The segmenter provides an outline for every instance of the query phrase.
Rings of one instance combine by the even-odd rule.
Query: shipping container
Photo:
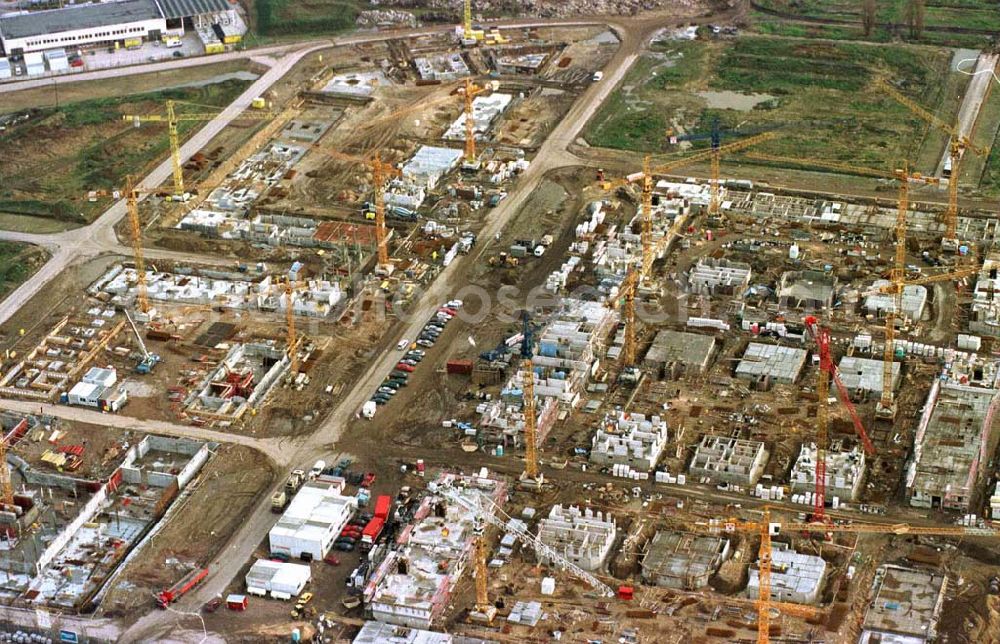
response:
[[[391,508],[391,497],[387,495],[380,495],[377,499],[374,508],[374,517],[377,518],[387,519]]]
[[[370,547],[377,539],[383,530],[385,523],[385,519],[380,517],[374,517],[366,526],[362,534],[362,543]]]
[[[448,374],[462,374],[467,375],[472,373],[474,364],[471,360],[449,360],[446,364],[446,370]]]

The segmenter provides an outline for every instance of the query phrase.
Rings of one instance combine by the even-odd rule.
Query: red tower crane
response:
[[[814,316],[807,316],[804,321],[806,328],[816,343],[820,360],[819,364],[817,392],[818,402],[816,427],[817,425],[814,508],[813,520],[820,522],[825,521],[826,453],[828,442],[828,431],[827,420],[828,416],[829,380],[832,379],[836,387],[840,401],[847,410],[852,419],[855,430],[862,443],[867,454],[874,454],[874,448],[869,439],[847,389],[840,379],[838,370],[831,357],[829,329],[819,326],[819,320]]]

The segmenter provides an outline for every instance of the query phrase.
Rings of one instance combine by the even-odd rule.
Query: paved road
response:
[[[515,27],[611,24],[623,42],[605,71],[605,80],[590,87],[572,107],[540,149],[528,171],[517,182],[508,198],[495,209],[481,236],[486,240],[503,229],[524,205],[548,171],[577,162],[566,150],[631,66],[650,35],[670,21],[649,18],[630,21],[581,20],[561,21],[516,21],[502,24]],[[365,375],[311,437],[291,441],[242,437],[153,421],[139,421],[122,416],[110,416],[62,407],[45,409],[49,413],[90,422],[103,422],[141,430],[235,442],[262,448],[285,468],[309,464],[340,438],[365,399],[395,363],[395,355],[389,349],[374,361]],[[117,202],[88,227],[53,235],[35,236],[22,233],[0,233],[0,238],[43,244],[53,252],[53,258],[34,276],[0,304],[0,325],[10,318],[20,303],[28,300],[71,263],[104,252],[125,252],[114,235],[114,227],[125,214],[124,201]],[[211,567],[212,572],[208,580],[182,602],[183,606],[196,607],[222,590],[245,563],[273,523],[267,493]],[[307,54],[330,45],[312,43],[304,49],[295,51],[281,58],[240,97],[184,144],[181,153],[185,160],[208,143],[228,123]],[[463,271],[480,259],[482,251],[459,259],[448,266],[418,302],[401,336],[414,337],[425,319],[462,284]],[[121,637],[121,641],[136,641],[159,637],[172,628],[176,620],[168,613],[154,612],[136,623]],[[170,176],[169,158],[152,171],[139,185],[155,189]],[[448,27],[420,32],[386,33],[337,40],[338,44],[383,40],[404,35],[440,32]],[[32,412],[38,407],[37,403],[0,400],[0,407]]]
[[[260,438],[244,434],[230,433],[161,421],[139,419],[120,414],[107,414],[79,407],[0,398],[0,408],[21,413],[34,413],[52,416],[76,422],[80,422],[142,432],[184,437],[220,443],[230,443],[252,447],[260,450],[272,458],[276,464],[283,467],[289,464],[292,454],[286,445],[285,439],[277,438]]]
[[[0,239],[37,243],[53,251],[51,259],[33,276],[0,302],[0,324],[4,323],[26,302],[36,295],[42,287],[73,263],[103,254],[123,251],[113,229],[126,214],[125,200],[119,200],[90,225],[56,234],[40,235],[6,231],[0,232]],[[325,43],[311,45],[284,56],[242,94],[181,146],[181,160],[186,160],[205,146],[251,104],[252,99],[261,95],[286,74],[305,56],[329,45]],[[169,156],[139,183],[139,188],[154,190],[171,176],[171,161]],[[150,251],[150,255],[167,256],[171,251]]]
[[[983,103],[986,98],[991,85],[995,81],[994,74],[1000,56],[983,52],[978,58],[960,108],[957,119],[957,129],[959,136],[971,138]],[[943,171],[944,165],[949,156],[950,152],[946,149],[937,168],[936,176],[940,177]],[[966,72],[970,71],[967,64],[961,68]]]

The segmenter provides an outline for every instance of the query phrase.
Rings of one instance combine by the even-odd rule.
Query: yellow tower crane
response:
[[[141,224],[138,212],[138,191],[131,175],[127,175],[125,192],[127,217],[129,222],[136,274],[136,299],[137,307],[144,316],[150,312],[147,288],[147,281],[145,269]]]
[[[475,165],[476,159],[475,123],[473,109],[473,100],[475,96],[485,93],[489,88],[475,85],[470,78],[465,78],[464,96],[465,138],[464,159],[466,164]]]
[[[489,602],[486,527],[484,520],[478,519],[475,526],[474,559],[475,586],[476,596],[473,614],[470,616],[473,620],[491,623],[496,615],[496,608]]]
[[[295,287],[287,276],[284,280],[286,334],[287,353],[289,360],[289,373],[293,378],[298,370],[298,350],[299,340],[296,329],[293,303]]]
[[[683,158],[666,161],[652,168],[652,159],[648,156],[644,158],[642,171],[624,178],[602,183],[602,187],[606,192],[642,179],[642,208],[641,212],[642,234],[642,253],[640,281],[648,277],[656,254],[668,245],[680,230],[682,219],[678,217],[669,233],[663,236],[655,247],[652,241],[652,229],[653,225],[652,204],[653,177],[658,174],[667,174],[675,170],[716,157],[741,151],[769,140],[777,138],[778,134],[774,132],[767,132],[693,154]],[[712,200],[717,201],[718,182],[713,182],[712,187],[714,196]]]
[[[377,261],[376,272],[383,274],[391,273],[393,268],[388,251],[388,232],[385,221],[385,193],[386,183],[393,177],[400,176],[401,172],[392,164],[381,160],[381,152],[377,151],[370,158],[351,155],[320,148],[313,148],[338,160],[362,164],[368,167],[372,173],[373,193],[373,202],[375,214],[375,226],[377,253]]]
[[[472,11],[471,0],[464,0],[464,13],[463,17],[464,37],[465,41],[475,41],[475,36],[472,27]]]
[[[988,151],[973,145],[968,137],[963,135],[952,125],[939,118],[900,92],[883,78],[876,78],[875,83],[876,87],[889,96],[906,107],[919,118],[950,135],[949,148],[950,172],[948,183],[949,201],[944,217],[945,231],[941,241],[943,250],[956,251],[960,245],[957,236],[958,194],[958,187],[960,163],[965,151],[970,150],[979,155],[988,154]]]
[[[219,112],[178,113],[177,108],[178,101],[167,100],[165,104],[165,114],[137,115],[124,115],[122,120],[134,122],[135,127],[140,127],[142,123],[167,123],[175,197],[185,199],[185,191],[183,173],[183,167],[180,151],[180,139],[178,127],[180,122],[195,121],[209,121],[219,117]],[[270,120],[277,115],[269,112],[245,112],[235,117],[242,120]],[[190,103],[182,103],[199,107],[206,107],[210,109],[219,109],[209,106],[202,106]]]
[[[773,610],[806,618],[810,618],[820,615],[817,609],[795,604],[775,602],[771,600],[771,578],[772,568],[771,539],[782,532],[823,534],[829,533],[883,534],[952,537],[975,537],[1000,538],[1000,531],[990,528],[951,526],[912,526],[907,524],[823,523],[780,523],[771,521],[769,510],[765,507],[761,521],[745,521],[735,518],[714,520],[696,525],[714,534],[723,533],[746,533],[759,535],[761,541],[759,551],[759,591],[756,603],[758,611],[758,644],[768,644],[770,640],[770,611]]]
[[[906,280],[906,257],[907,215],[909,207],[909,190],[911,184],[937,184],[939,179],[910,172],[907,166],[893,172],[889,172],[842,163],[807,159],[800,159],[749,152],[748,158],[794,165],[813,166],[840,172],[896,180],[899,185],[899,196],[895,229],[895,242],[894,258],[887,285],[870,290],[865,295],[885,294],[893,297],[892,306],[886,311],[885,344],[883,351],[883,380],[881,397],[876,409],[877,416],[884,418],[893,418],[895,413],[894,395],[892,388],[892,369],[894,360],[895,320],[902,306],[902,296],[906,286],[913,286],[961,278],[975,273],[978,269],[974,267],[964,267],[948,273],[931,275],[914,280]]]
[[[895,322],[902,309],[902,298],[905,287],[957,279],[975,273],[978,269],[971,267],[962,268],[948,273],[932,275],[914,280],[906,280],[906,258],[907,216],[909,205],[909,187],[911,183],[937,183],[938,179],[909,172],[908,167],[904,164],[904,168],[895,170],[895,175],[899,183],[899,199],[895,229],[895,244],[894,263],[890,270],[888,284],[866,294],[882,293],[893,297],[892,305],[886,310],[883,356],[883,379],[881,397],[876,407],[876,416],[888,419],[894,418],[896,409],[892,384],[893,380],[892,371],[895,355]]]

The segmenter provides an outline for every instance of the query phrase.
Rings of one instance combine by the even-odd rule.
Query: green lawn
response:
[[[38,247],[26,244],[12,242],[0,241],[0,299],[5,297],[33,274],[47,258],[45,251]]]
[[[272,37],[319,34],[326,35],[347,30],[354,27],[358,13],[362,10],[368,8],[369,3],[356,0],[254,0],[255,32],[264,37]]]
[[[666,153],[664,130],[671,128],[684,132],[705,131],[716,117],[726,127],[740,126],[743,130],[782,128],[781,139],[762,144],[761,151],[795,157],[814,157],[888,169],[903,159],[930,164],[946,143],[944,135],[932,130],[902,106],[870,86],[874,69],[901,84],[905,93],[947,121],[957,112],[959,92],[969,77],[949,72],[950,52],[940,48],[900,45],[882,46],[745,35],[735,40],[660,43],[637,63],[588,126],[585,136],[592,146]],[[738,109],[730,102],[711,104],[703,91],[759,95],[757,106]]]
[[[185,88],[124,97],[91,100],[35,110],[31,119],[0,134],[0,213],[47,217],[70,223],[88,223],[98,212],[102,204],[90,204],[85,197],[89,190],[111,190],[122,187],[125,174],[142,174],[168,155],[169,146],[165,124],[144,124],[138,129],[122,120],[122,115],[129,113],[148,114],[162,112],[164,100],[171,99],[221,108],[230,103],[249,85],[248,81],[228,80],[224,82],[197,88]],[[183,137],[203,124],[198,121],[181,122],[179,128]],[[180,105],[177,112],[205,111],[204,107]]]
[[[882,42],[898,39],[909,39],[910,35],[907,26],[907,7],[910,0],[877,0],[876,27],[867,38],[862,29],[861,0],[801,0],[791,3],[786,0],[756,0],[756,5],[803,18],[817,18],[852,23],[835,25],[813,24],[777,17],[755,9],[751,13],[754,29],[762,33],[791,36],[807,36],[840,39],[865,39]],[[924,15],[924,30],[920,38],[921,42],[948,46],[979,47],[986,45],[994,33],[1000,31],[1000,7],[995,0],[926,0]],[[951,28],[970,29],[980,33],[967,34],[944,31]]]

